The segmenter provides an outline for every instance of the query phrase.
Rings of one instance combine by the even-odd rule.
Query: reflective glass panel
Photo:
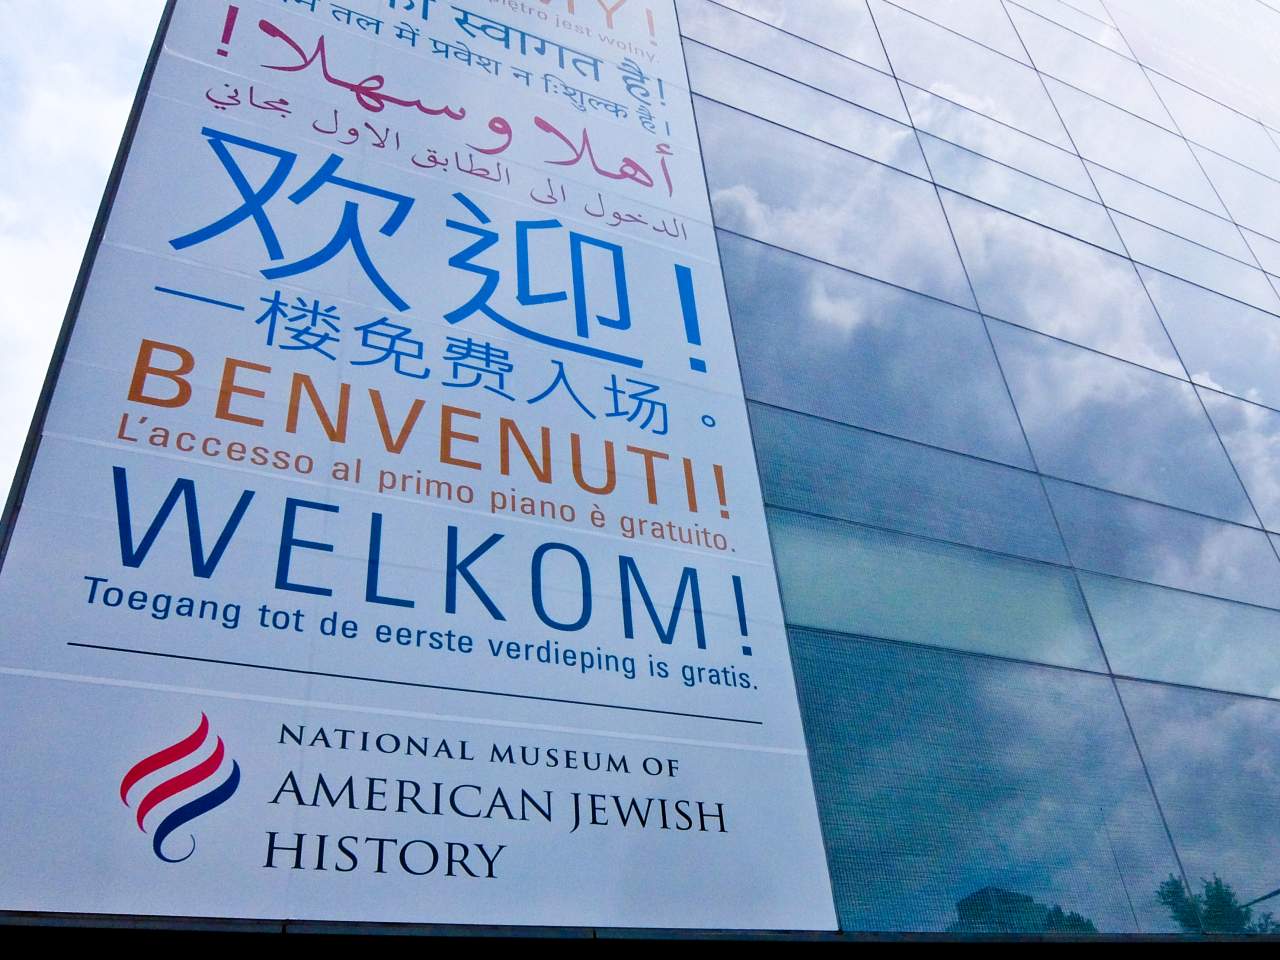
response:
[[[1079,579],[1113,671],[1121,675],[1280,698],[1280,611],[1082,572]]]
[[[1027,56],[999,0],[888,0],[894,6],[908,10],[939,25],[1026,64]]]
[[[1184,139],[1161,127],[1050,78],[1046,78],[1046,83],[1081,156],[1215,213],[1225,213]]]
[[[1280,153],[1259,122],[1227,108],[1185,86],[1158,74],[1151,73],[1150,78],[1185,137],[1273,177],[1280,177]]]
[[[1172,122],[1139,65],[1131,59],[1084,38],[1042,17],[1011,4],[1007,7],[1020,36],[1030,53],[1034,65],[1042,72],[1164,127],[1172,127]]]
[[[980,316],[976,314],[749,240],[721,233],[720,244],[730,305],[747,396],[769,403],[991,459],[1029,467],[1031,461]]]
[[[1277,25],[1275,8],[1254,0],[1227,4],[1207,3],[1202,0],[1106,0],[1112,18],[1144,64],[1227,105],[1280,128],[1280,109],[1275,98],[1275,76]]]
[[[1280,564],[1264,532],[1061,481],[1046,479],[1045,484],[1072,560],[1080,568],[1265,606],[1280,607]]]
[[[907,119],[898,87],[891,75],[838,55],[807,41],[768,26],[755,19],[736,13],[710,0],[678,0],[681,33],[699,42],[751,61],[776,72],[903,122]]]
[[[1246,910],[1241,906],[1280,888],[1276,867],[1280,853],[1280,833],[1274,827],[1280,816],[1280,704],[1265,700],[1130,681],[1120,683],[1120,692],[1193,893],[1217,907],[1201,911],[1205,932],[1227,934],[1275,932],[1274,922],[1265,918],[1278,912],[1274,898]]]
[[[694,98],[716,225],[963,305],[972,305],[972,298],[932,184],[724,106]]]
[[[1266,529],[1280,530],[1280,412],[1207,390],[1200,390],[1201,397],[1222,441],[1236,468]]]
[[[768,513],[786,619],[791,624],[919,644],[953,648],[1088,669],[1105,669],[1075,578],[1069,569],[1001,556],[982,551],[771,508]]]
[[[766,503],[1052,562],[1066,563],[1066,557],[1038,477],[1034,474],[792,412],[751,403],[750,414]]]
[[[1113,219],[1133,259],[1267,310],[1280,311],[1280,300],[1264,274],[1256,268],[1116,212]]]
[[[1251,262],[1251,255],[1235,224],[1223,216],[1218,216],[1096,164],[1088,163],[1089,172],[1104,202],[1111,208],[1247,263]]]
[[[991,332],[1023,425],[1040,469],[1056,476],[1240,522],[1257,523],[1252,510],[1191,384],[1015,327],[992,322]]]
[[[1059,0],[1064,4],[1100,20],[1106,23],[1115,23],[1101,0]]]
[[[1119,253],[1124,251],[1104,206],[987,159],[978,154],[923,133],[919,137],[936,183],[958,192]]]
[[[921,177],[928,175],[914,131],[908,126],[780,76],[691,40],[684,45],[691,87],[695,92],[741,110],[751,111],[765,119]]]
[[[1252,231],[1242,228],[1242,232],[1250,250],[1264,270],[1275,276],[1280,276],[1280,242]]]
[[[888,69],[883,50],[865,3],[848,0],[825,4],[797,3],[792,0],[718,0],[724,5],[879,69]]]
[[[1193,148],[1234,220],[1241,225],[1276,239],[1280,231],[1280,183],[1204,148]]]
[[[907,82],[1062,147],[1069,147],[1069,141],[1035,72],[1029,67],[880,0],[872,0],[872,8],[895,74]]]
[[[1048,474],[1239,522],[1257,521],[1191,384],[1005,324],[992,323],[991,334],[1039,468]]]
[[[1097,197],[1080,160],[1074,153],[1050,144],[916,87],[904,83],[902,89],[915,127],[986,157],[1091,199]]]
[[[1166,372],[1181,373],[1181,367],[1129,260],[944,190],[943,197],[954,232],[983,311],[988,314]]]
[[[1037,935],[1164,931],[1174,928],[1155,895],[1160,883],[1177,867],[1110,680],[1105,677],[792,629],[791,646],[841,926],[847,930],[904,930]]]
[[[1125,56],[1130,56],[1130,51],[1122,36],[1111,24],[1098,18],[1105,15],[1100,12],[1092,14],[1058,0],[1017,0],[1016,6],[1032,11],[1090,40]],[[1006,5],[1012,10],[1015,4],[1010,0]]]
[[[1194,382],[1280,408],[1280,317],[1266,313],[1166,274],[1140,267],[1139,272]]]

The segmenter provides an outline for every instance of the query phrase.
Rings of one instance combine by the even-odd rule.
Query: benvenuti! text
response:
[[[595,498],[641,494],[650,506],[681,506],[693,515],[705,511],[721,519],[729,519],[729,482],[724,467],[648,447],[603,440],[589,450],[578,432],[563,434],[545,425],[526,427],[509,417],[487,417],[482,412],[442,403],[429,428],[423,416],[428,401],[415,396],[404,409],[395,410],[379,388],[368,388],[362,397],[343,381],[332,395],[323,397],[311,377],[299,371],[289,374],[287,396],[271,393],[273,367],[232,357],[220,357],[217,395],[210,413],[214,420],[254,429],[265,428],[272,411],[282,411],[285,433],[316,429],[330,445],[342,446],[354,441],[363,449],[380,449],[393,456],[407,455],[446,467],[480,472],[496,467],[500,476],[551,486],[567,471],[576,487]],[[188,407],[196,397],[191,381],[199,363],[193,353],[181,345],[142,340],[126,395],[129,402],[168,410]],[[280,472],[308,475],[316,468],[313,456],[183,430],[166,439],[182,452],[260,466]],[[399,471],[381,470],[378,477],[378,491],[417,492],[439,480],[422,476],[420,470]],[[122,415],[116,439],[132,443],[153,442],[127,414]]]

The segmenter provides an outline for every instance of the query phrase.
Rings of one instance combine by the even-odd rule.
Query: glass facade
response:
[[[1280,908],[1276,816],[1280,811],[1280,194],[1279,3],[1242,0],[677,0],[841,928],[848,933],[1095,934],[1268,933]]]

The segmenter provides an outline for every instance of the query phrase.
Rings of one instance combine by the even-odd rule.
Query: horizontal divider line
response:
[[[483,690],[417,682],[269,665],[88,643],[69,641],[66,645],[73,647],[211,664],[227,665],[260,670],[357,681],[469,694],[593,707],[624,711],[709,720],[747,725],[765,726],[763,721],[750,719],[665,710],[635,706],[603,703],[507,692]]]

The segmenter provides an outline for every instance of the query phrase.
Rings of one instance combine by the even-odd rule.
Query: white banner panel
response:
[[[672,0],[276,0],[176,2],[58,380],[0,579],[4,650],[1,909],[159,915],[570,926],[833,929],[833,906]]]

